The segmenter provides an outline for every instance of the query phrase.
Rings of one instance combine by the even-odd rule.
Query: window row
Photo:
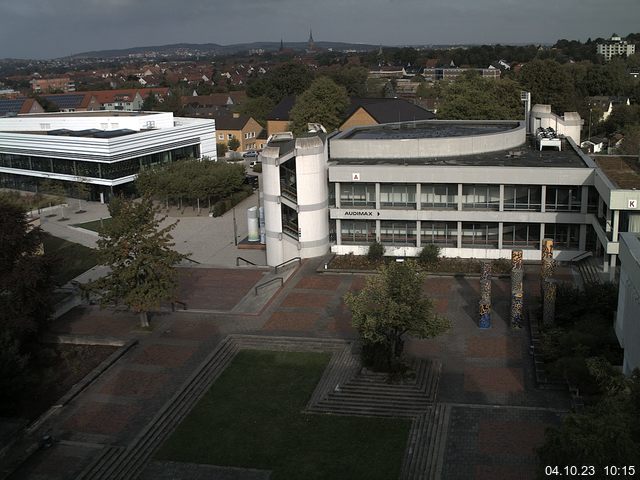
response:
[[[419,200],[421,209],[458,209],[458,184],[422,184],[418,197],[416,184],[390,184],[380,183],[380,208],[416,209]],[[533,185],[504,185],[503,211],[542,211],[542,187]],[[496,185],[464,184],[462,188],[462,195],[460,201],[463,210],[500,210],[500,186]],[[577,212],[581,210],[582,186],[568,186],[554,187],[548,186],[546,190],[545,211],[562,211]],[[341,208],[357,207],[362,208],[376,208],[376,187],[374,183],[350,184],[340,184],[340,202]],[[589,187],[588,211],[593,214],[597,209],[598,193],[593,187]]]
[[[0,153],[0,166],[9,168],[70,175],[91,178],[115,179],[137,174],[141,168],[146,168],[188,158],[199,158],[199,146],[195,145],[172,150],[111,163],[92,162],[44,157],[26,156]]]
[[[499,248],[499,223],[483,223],[463,222],[460,234],[462,248],[484,248],[495,249]],[[538,249],[540,244],[540,225],[525,223],[504,223],[502,230],[502,248]],[[420,239],[422,245],[433,244],[443,247],[458,248],[458,222],[433,222],[421,221],[420,226]],[[417,246],[417,222],[405,221],[380,221],[380,242],[385,245],[398,246]],[[370,244],[376,240],[376,221],[342,220],[340,236],[342,244]],[[553,239],[557,249],[578,249],[579,225],[565,224],[545,224],[545,237]]]

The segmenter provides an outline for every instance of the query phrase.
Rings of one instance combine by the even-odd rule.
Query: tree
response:
[[[83,213],[82,206],[82,199],[87,200],[90,192],[90,188],[85,178],[79,177],[77,182],[75,182],[74,187],[75,192],[78,199],[78,209],[76,213]]]
[[[247,95],[253,98],[264,96],[271,99],[276,104],[281,101],[284,97],[299,94],[305,91],[313,81],[314,75],[312,71],[304,65],[292,63],[286,63],[268,72],[262,76],[249,82],[247,88]]]
[[[298,97],[295,104],[290,113],[291,127],[294,133],[299,134],[306,132],[308,123],[321,123],[329,132],[335,130],[341,124],[343,115],[349,103],[349,99],[345,88],[338,85],[327,77],[318,77],[303,94]]]
[[[474,72],[468,72],[460,78],[444,86],[438,112],[438,118],[459,120],[464,119],[486,119],[493,120],[524,119],[524,108],[520,100],[520,87],[516,82],[506,79],[484,79]]]
[[[53,288],[51,277],[51,263],[48,257],[41,254],[42,232],[38,227],[32,227],[29,223],[22,207],[1,195],[0,200],[0,276],[0,405],[16,403],[16,398],[12,396],[22,389],[26,381],[25,373],[30,353],[37,348],[37,338],[49,319],[51,312],[51,299]]]
[[[231,136],[233,137],[228,141],[228,149],[235,152],[240,146],[240,142],[235,136]]]
[[[143,102],[141,108],[142,111],[151,111],[155,110],[159,107],[159,103],[155,94],[152,91],[148,93]]]
[[[238,112],[242,114],[253,118],[264,127],[266,126],[266,119],[268,114],[272,111],[276,104],[270,98],[263,96],[254,98],[250,98],[239,106]]]
[[[333,67],[323,69],[320,74],[330,78],[337,84],[345,87],[349,96],[361,97],[365,97],[367,92],[367,85],[368,71],[366,68],[358,66],[352,66],[346,67],[334,65]]]
[[[595,375],[599,382],[604,383],[606,394],[596,404],[589,407],[580,413],[572,413],[567,416],[559,427],[547,429],[545,436],[545,444],[537,450],[540,466],[549,465],[592,465],[602,473],[604,466],[612,465],[638,465],[640,461],[640,370],[636,369],[628,379],[619,372],[615,373],[610,365],[604,369],[602,361],[595,359],[589,366],[591,371]],[[546,478],[543,471],[539,471],[538,478]]]
[[[98,257],[101,264],[109,267],[111,271],[107,276],[91,283],[90,290],[99,296],[101,305],[121,302],[139,315],[141,327],[149,327],[148,312],[159,307],[162,302],[172,300],[177,283],[176,264],[189,256],[174,251],[171,233],[178,222],[159,228],[166,217],[158,218],[158,208],[154,206],[150,198],[146,195],[138,203],[120,198],[114,198],[108,207],[113,220],[103,228],[98,241]]]
[[[223,142],[220,142],[216,144],[216,149],[217,157],[220,158],[224,158],[228,150],[227,144]]]
[[[567,70],[557,62],[549,59],[545,60],[539,60],[537,59],[524,65],[518,75],[518,80],[524,89],[531,92],[532,102],[540,104],[549,104],[555,113],[562,114],[566,111],[576,111],[576,104],[575,87],[572,79]]]
[[[347,293],[344,299],[352,313],[354,326],[358,331],[363,342],[363,360],[365,364],[377,368],[383,368],[393,371],[400,367],[404,343],[404,338],[406,334],[421,338],[431,338],[441,334],[450,328],[449,321],[435,313],[432,301],[423,295],[424,274],[420,273],[413,261],[395,262],[379,268],[379,275],[368,277],[364,288],[356,293]]]

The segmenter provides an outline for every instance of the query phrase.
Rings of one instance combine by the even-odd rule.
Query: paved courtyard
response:
[[[135,339],[139,342],[78,396],[45,423],[43,430],[51,433],[58,441],[52,448],[35,453],[11,478],[61,479],[74,478],[100,454],[102,447],[122,448],[132,443],[161,409],[181,388],[226,335],[234,333],[250,333],[255,335],[354,339],[356,334],[350,323],[350,314],[342,299],[345,293],[363,288],[364,275],[316,273],[320,260],[302,262],[280,290],[255,294],[252,287],[265,280],[266,271],[258,269],[193,268],[184,270],[181,276],[180,299],[195,311],[166,310],[152,316],[152,332],[138,330],[136,316],[125,312],[115,312],[91,306],[74,310],[57,321],[53,328],[56,333],[114,338],[126,341]],[[479,286],[478,277],[429,277],[425,282],[424,291],[433,298],[437,311],[451,320],[453,329],[437,339],[408,341],[406,351],[410,356],[441,361],[442,369],[436,401],[451,408],[441,437],[445,447],[441,470],[443,479],[532,478],[535,461],[534,449],[542,443],[545,427],[559,423],[561,412],[568,410],[568,402],[564,395],[535,389],[527,328],[513,332],[507,324],[509,279],[494,279],[492,286],[493,313],[491,330],[479,330],[475,321]],[[235,472],[231,478],[252,478]]]

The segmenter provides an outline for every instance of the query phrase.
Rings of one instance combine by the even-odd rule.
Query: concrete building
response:
[[[615,323],[615,330],[619,341],[624,350],[623,373],[630,374],[634,368],[640,368],[640,236],[636,233],[622,233],[620,244],[620,260],[621,264],[617,315]]]
[[[358,127],[328,136],[313,134],[315,140],[278,136],[269,143],[263,153],[263,183],[268,264],[274,265],[295,256],[308,257],[328,252],[364,254],[373,241],[381,241],[389,256],[416,256],[425,244],[437,244],[445,256],[469,258],[508,258],[513,248],[523,249],[525,260],[538,260],[541,239],[553,238],[555,258],[565,261],[591,250],[602,262],[606,272],[617,263],[620,231],[640,231],[640,176],[637,190],[620,185],[608,178],[607,169],[579,150],[581,118],[570,111],[561,116],[553,115],[549,106],[536,105],[529,114],[529,123],[514,121],[425,121]]]
[[[37,191],[39,184],[45,180],[61,182],[68,189],[75,182],[82,182],[91,186],[91,198],[104,200],[116,191],[128,189],[141,168],[175,161],[185,158],[216,158],[215,122],[211,120],[184,118],[174,118],[172,113],[152,112],[94,111],[96,112],[48,113],[24,115],[0,119],[0,187]]]
[[[620,36],[614,34],[610,39],[602,43],[597,43],[596,48],[597,54],[602,55],[606,61],[610,61],[612,57],[625,55],[626,56],[632,56],[635,52],[635,44],[629,43],[625,40],[622,40]]]

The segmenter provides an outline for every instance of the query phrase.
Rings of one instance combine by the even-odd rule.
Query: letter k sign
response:
[[[635,199],[628,199],[628,208],[631,209],[636,209],[637,207],[638,201]]]

